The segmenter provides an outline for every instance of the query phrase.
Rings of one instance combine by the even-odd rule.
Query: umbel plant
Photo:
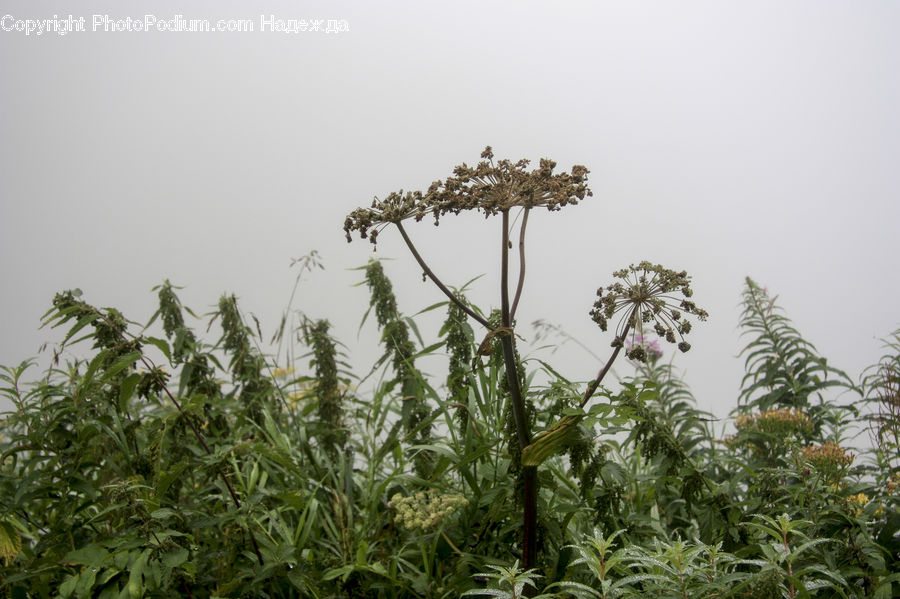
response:
[[[767,289],[746,278],[740,322],[745,370],[730,423],[722,430],[712,415],[700,410],[674,361],[695,321],[707,315],[693,303],[689,276],[646,261],[621,269],[598,291],[589,317],[612,337],[608,356],[593,356],[600,370],[586,381],[569,381],[543,359],[519,360],[516,309],[524,292],[525,226],[535,206],[555,211],[590,197],[584,168],[557,175],[550,160],[531,171],[526,162],[495,162],[488,150],[476,168],[462,166],[425,192],[396,193],[347,219],[347,232],[371,237],[386,228],[398,228],[420,266],[448,298],[407,316],[381,261],[362,266],[370,303],[362,324],[378,331],[383,354],[370,369],[348,362],[350,349],[332,336],[329,321],[300,311],[300,274],[275,337],[266,346],[259,321],[250,320],[230,293],[211,305],[203,324],[168,281],[156,288],[159,309],[141,325],[113,308],[94,307],[76,290],[57,294],[43,322],[61,333],[39,376],[34,359],[0,369],[0,399],[11,408],[0,416],[0,599],[171,598],[455,599],[462,596],[584,598],[776,599],[793,598],[889,599],[900,596],[900,457],[898,445],[899,331],[886,342],[884,357],[855,383],[802,336]],[[499,218],[500,308],[473,305],[460,290],[442,284],[410,240],[411,221],[469,209]],[[420,332],[419,315],[440,308],[448,311],[435,340]],[[423,370],[435,355],[446,357],[446,377]],[[854,446],[853,433],[869,426],[873,447]],[[320,265],[313,254],[297,262],[303,275]]]
[[[424,273],[458,309],[486,330],[478,354],[490,354],[494,342],[501,346],[515,441],[510,449],[517,472],[522,509],[521,544],[521,563],[525,571],[535,566],[538,553],[538,467],[546,459],[563,450],[585,413],[574,410],[536,436],[532,432],[530,410],[523,388],[525,378],[516,348],[515,314],[522,295],[526,269],[525,240],[529,214],[534,208],[544,208],[553,213],[593,195],[587,184],[589,169],[577,164],[567,173],[555,173],[556,162],[543,158],[536,169],[529,169],[529,160],[495,160],[490,146],[486,147],[477,166],[458,165],[444,181],[435,181],[425,191],[393,192],[382,200],[375,199],[369,208],[358,208],[347,216],[344,227],[349,242],[354,232],[376,244],[380,231],[394,225]],[[673,271],[645,261],[613,273],[620,280],[599,290],[590,317],[606,332],[610,321],[618,317],[610,357],[583,391],[577,404],[580,411],[588,404],[629,339],[628,358],[646,362],[647,350],[634,340],[651,331],[687,352],[691,345],[683,338],[692,330],[688,315],[705,320],[708,314],[694,303],[688,273]],[[443,283],[417,249],[403,223],[433,217],[436,227],[444,216],[470,210],[483,213],[487,217],[500,216],[499,322],[491,320]],[[512,294],[510,268],[514,222],[518,222],[518,274]]]

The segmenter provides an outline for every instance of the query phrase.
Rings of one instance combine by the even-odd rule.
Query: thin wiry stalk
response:
[[[396,224],[403,238],[411,252],[425,273],[447,297],[463,310],[467,314],[488,329],[492,328],[489,322],[471,309],[446,287],[426,264],[409,237],[400,221]]]
[[[624,345],[624,341],[630,327],[630,318],[621,335],[617,337],[616,347],[608,360],[596,377],[591,383],[586,390],[579,405],[582,409],[596,391],[600,384],[607,374]]]
[[[519,250],[519,274],[516,291],[514,297],[510,311],[510,320],[514,322],[516,312],[523,289],[525,276],[525,268],[526,264],[525,255],[525,234],[530,208],[525,208],[523,214],[523,218],[520,230],[518,250]]]
[[[502,337],[506,370],[510,389],[511,400],[513,405],[513,414],[517,431],[517,436],[520,452],[530,443],[530,436],[527,430],[527,418],[520,391],[514,352],[514,335],[509,334]],[[511,322],[508,283],[508,273],[509,269],[508,248],[509,243],[508,228],[509,213],[505,210],[502,214],[503,228],[501,262],[501,309],[502,327],[511,328]]]

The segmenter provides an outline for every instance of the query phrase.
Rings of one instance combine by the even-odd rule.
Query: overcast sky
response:
[[[296,305],[313,318],[329,318],[362,373],[378,353],[371,326],[356,334],[369,298],[357,270],[373,253],[367,241],[345,242],[341,223],[348,212],[396,189],[423,189],[462,162],[474,163],[488,143],[499,158],[554,158],[563,169],[586,164],[595,197],[555,214],[537,210],[529,220],[528,276],[519,316],[526,354],[538,317],[557,324],[604,356],[610,341],[587,317],[597,287],[611,283],[611,271],[644,259],[693,274],[696,300],[711,316],[691,334],[694,349],[676,360],[702,407],[724,417],[734,407],[742,374],[738,317],[744,276],[769,287],[805,338],[853,377],[882,354],[879,339],[900,326],[900,278],[897,273],[900,172],[900,2],[888,1],[715,2],[703,2],[199,2],[0,2],[0,274],[0,364],[18,363],[61,332],[38,329],[40,317],[58,290],[80,287],[92,304],[117,307],[133,320],[146,321],[156,305],[150,288],[166,278],[183,287],[182,300],[197,312],[209,311],[223,292],[236,292],[245,311],[258,315],[268,335],[275,329],[296,275],[290,259],[318,249],[326,268],[303,282]],[[453,286],[482,274],[471,295],[486,308],[497,303],[499,221],[466,214],[435,229],[428,221],[409,228],[436,273]],[[379,247],[405,313],[413,313],[443,297],[422,278],[395,231],[385,230]],[[144,20],[247,19],[253,32],[104,31],[103,18]],[[548,359],[576,380],[594,376],[599,365],[570,343]],[[25,35],[25,21],[64,18],[84,19],[85,31]],[[273,21],[322,20],[321,31],[274,32]]]

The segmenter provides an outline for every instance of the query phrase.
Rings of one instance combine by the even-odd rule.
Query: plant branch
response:
[[[596,391],[600,384],[607,374],[624,345],[624,341],[630,328],[631,324],[629,320],[620,336],[617,339],[618,342],[612,354],[595,379],[591,383],[587,389],[579,405],[582,409]]]
[[[395,223],[408,247],[411,252],[423,271],[442,292],[461,309],[467,314],[489,330],[493,329],[487,320],[476,313],[444,285],[427,265],[419,253],[406,232],[401,222]]]
[[[519,244],[518,248],[519,254],[519,274],[516,291],[514,297],[510,311],[510,321],[514,320],[517,309],[522,292],[524,283],[526,262],[525,257],[525,235],[528,217],[530,208],[524,208],[522,223],[520,229]]]
[[[454,552],[461,556],[466,556],[451,540],[442,529],[441,536],[448,544]]]

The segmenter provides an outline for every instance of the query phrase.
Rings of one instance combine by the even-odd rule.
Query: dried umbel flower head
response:
[[[641,361],[647,361],[647,351],[633,340],[649,328],[670,343],[678,343],[678,349],[685,353],[691,346],[683,338],[692,328],[691,322],[686,319],[684,315],[693,315],[703,322],[708,316],[706,311],[698,307],[691,298],[693,294],[690,284],[690,278],[685,271],[677,272],[646,261],[612,273],[621,280],[597,291],[598,298],[589,314],[603,331],[607,330],[609,320],[616,314],[621,312],[622,316],[616,327],[616,338],[612,345],[621,346],[623,336],[630,332],[632,336],[630,348],[626,354],[629,358]]]
[[[538,169],[528,170],[529,161],[524,159],[516,162],[505,160],[494,161],[492,150],[489,145],[480,156],[483,160],[471,168],[464,163],[454,168],[453,175],[442,181],[436,181],[424,192],[393,192],[382,200],[375,199],[370,208],[357,208],[346,217],[344,228],[348,241],[352,240],[351,232],[358,231],[361,238],[369,238],[374,245],[379,230],[389,223],[397,223],[410,218],[420,221],[429,213],[434,216],[436,226],[441,216],[450,213],[457,214],[465,210],[480,210],[488,217],[517,207],[530,208],[542,206],[553,212],[568,204],[573,204],[593,194],[587,186],[588,169],[580,165],[573,166],[570,173],[553,173],[556,162],[541,158]]]

